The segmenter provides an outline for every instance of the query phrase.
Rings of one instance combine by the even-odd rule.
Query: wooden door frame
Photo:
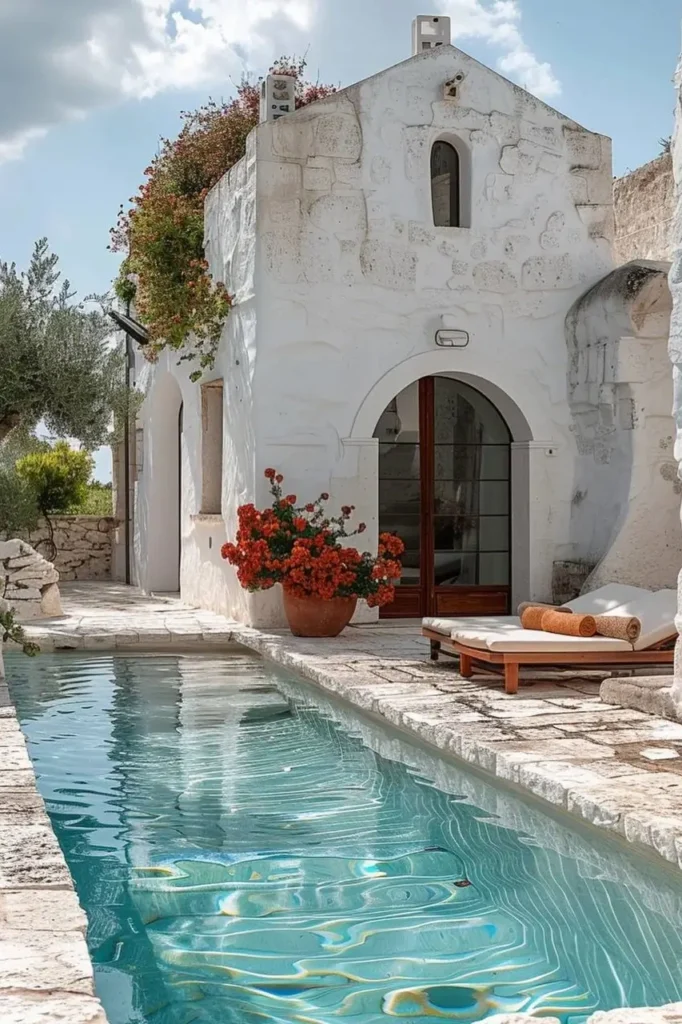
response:
[[[418,585],[400,585],[396,587],[396,600],[381,610],[381,618],[404,618],[446,615],[506,614],[509,609],[511,594],[512,548],[511,540],[512,494],[511,460],[509,478],[509,564],[510,580],[506,586],[488,586],[484,585],[437,587],[435,572],[435,518],[434,509],[435,483],[435,379],[443,373],[419,378],[419,462],[420,488],[420,576]],[[508,427],[509,435],[510,459],[512,438]],[[482,395],[490,404],[494,405],[487,396]]]

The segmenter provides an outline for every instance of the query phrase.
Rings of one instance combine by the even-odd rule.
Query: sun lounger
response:
[[[586,638],[523,629],[517,617],[478,617],[474,619],[424,619],[422,633],[431,641],[431,659],[437,660],[441,652],[459,656],[461,674],[466,677],[472,676],[474,661],[503,669],[506,693],[518,692],[520,666],[527,665],[594,667],[599,666],[630,667],[672,664],[676,637],[675,620],[677,609],[677,593],[673,589],[655,592],[612,584],[567,604],[575,613],[637,617],[643,627],[636,643],[597,636]]]

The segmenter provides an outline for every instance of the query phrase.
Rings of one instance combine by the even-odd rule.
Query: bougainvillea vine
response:
[[[191,376],[197,380],[205,368],[212,367],[222,328],[233,304],[228,283],[212,279],[204,254],[204,202],[208,192],[245,153],[247,136],[259,121],[260,83],[242,79],[235,98],[227,102],[210,101],[193,112],[182,112],[182,129],[175,139],[161,139],[160,151],[145,172],[145,181],[130,201],[130,208],[120,210],[116,227],[112,229],[110,249],[126,253],[115,287],[118,295],[125,303],[134,300],[137,318],[148,328],[150,342],[144,352],[153,361],[164,347],[182,351],[181,359],[198,360],[198,366]],[[333,87],[305,80],[306,61],[282,57],[271,67],[271,72],[296,77],[296,105],[298,109],[335,91]]]

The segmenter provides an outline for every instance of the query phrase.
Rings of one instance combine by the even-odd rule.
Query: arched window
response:
[[[461,204],[460,199],[461,179],[459,154],[452,144],[444,141],[437,141],[433,146],[431,154],[431,183],[434,226],[442,226],[457,227],[461,226]]]

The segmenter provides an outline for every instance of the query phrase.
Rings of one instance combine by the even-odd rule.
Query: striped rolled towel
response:
[[[604,616],[595,616],[597,634],[606,637],[623,640],[633,644],[639,639],[641,632],[641,621],[635,617],[619,616]]]
[[[550,610],[567,614],[572,614],[572,610],[569,608],[561,606],[556,606],[540,602],[532,602],[522,602],[518,607],[517,614],[521,619],[525,611],[529,609],[541,608],[545,611]]]
[[[541,627],[543,631],[565,635],[587,638],[595,636],[597,632],[595,618],[590,615],[583,615],[575,614],[567,615],[561,612],[546,611],[542,618]]]

